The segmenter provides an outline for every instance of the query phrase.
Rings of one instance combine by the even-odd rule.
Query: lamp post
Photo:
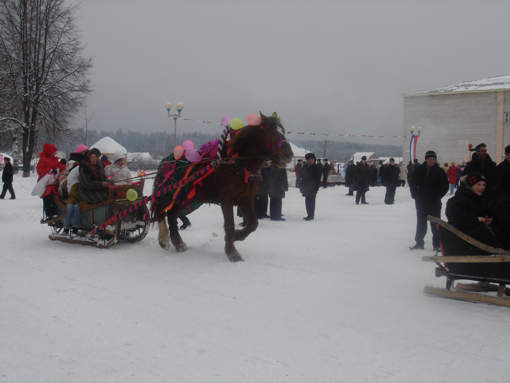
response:
[[[166,108],[168,113],[168,117],[173,117],[174,121],[174,147],[176,146],[177,142],[177,133],[176,126],[177,118],[181,118],[181,112],[184,108],[184,104],[181,102],[176,103],[175,107],[178,113],[174,114],[170,114],[170,110],[171,110],[173,105],[171,102],[167,102],[165,105]]]
[[[413,162],[416,158],[416,149],[417,143],[420,133],[423,129],[419,126],[416,130],[414,126],[412,126],[409,130],[411,134],[410,147],[410,151],[409,149],[410,155],[410,161]]]

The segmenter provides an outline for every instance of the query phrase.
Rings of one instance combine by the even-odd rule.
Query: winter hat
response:
[[[302,162],[302,160],[300,158],[297,162],[300,163],[298,162]]]
[[[500,188],[510,190],[510,171],[507,171],[503,173],[500,178],[499,183]]]
[[[361,159],[362,160],[367,160],[367,157],[366,156],[362,156]]]
[[[431,150],[430,150],[428,151],[427,151],[425,155],[425,159],[427,159],[431,157],[433,157],[437,159],[437,156],[435,152]]]
[[[510,145],[507,145],[505,148],[505,154],[510,154]]]
[[[315,158],[315,157],[314,153],[306,153],[305,155],[305,159],[307,159],[307,160],[311,158]]]
[[[96,148],[92,148],[90,151],[94,154],[99,157],[101,157],[101,153],[99,149]]]
[[[394,158],[390,158],[390,162],[395,162],[395,159]]]
[[[77,146],[74,152],[77,153],[81,153],[89,149],[88,148],[88,147],[82,144]]]
[[[57,150],[56,146],[53,145],[48,143],[45,143],[43,146],[43,154],[48,156],[54,154]]]
[[[472,172],[467,175],[466,180],[467,185],[471,187],[478,183],[478,182],[485,181],[485,178],[481,173],[477,172]]]
[[[124,153],[120,150],[116,150],[111,159],[112,162],[114,163],[120,159],[126,158],[125,157]]]

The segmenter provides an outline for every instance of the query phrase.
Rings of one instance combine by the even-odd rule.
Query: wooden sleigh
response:
[[[57,209],[58,217],[53,219],[41,220],[41,224],[47,224],[53,229],[48,239],[70,243],[94,246],[101,248],[107,248],[117,243],[120,239],[124,239],[129,242],[137,242],[142,240],[148,234],[149,218],[148,210],[146,206],[125,216],[96,235],[91,236],[89,233],[93,228],[107,221],[110,217],[136,203],[137,201],[128,201],[126,198],[127,190],[134,189],[139,195],[138,201],[143,196],[144,180],[136,184],[122,185],[110,188],[108,199],[100,204],[89,204],[85,202],[80,202],[80,235],[71,238],[67,235],[63,235],[63,221],[65,216],[66,208],[65,200],[54,193],[54,199]]]
[[[435,273],[436,277],[446,277],[446,289],[429,286],[425,286],[424,293],[455,299],[493,304],[510,307],[510,298],[506,298],[510,293],[510,288],[505,287],[510,284],[510,251],[492,247],[485,244],[467,235],[446,222],[436,217],[428,216],[428,220],[437,226],[440,243],[441,255],[421,257],[423,262],[435,262],[437,266]],[[457,283],[461,280],[475,281],[478,283]]]

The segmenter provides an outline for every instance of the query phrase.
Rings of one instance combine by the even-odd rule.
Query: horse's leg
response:
[[[232,262],[244,261],[236,249],[233,243],[233,237],[235,229],[234,215],[233,210],[233,203],[230,201],[222,201],[221,206],[224,218],[225,238],[225,251],[228,259]]]
[[[178,207],[177,208],[173,208],[168,212],[167,216],[170,232],[170,238],[172,243],[178,252],[183,252],[187,250],[187,245],[182,239],[179,233],[177,220],[182,209]]]
[[[169,248],[169,232],[168,227],[165,220],[165,213],[158,213],[157,215],[159,232],[158,237],[159,245],[164,249],[168,250]]]
[[[247,223],[242,230],[235,230],[233,236],[233,242],[239,241],[243,241],[248,236],[257,229],[258,225],[258,217],[257,219],[253,198],[249,202],[245,203],[240,203],[239,206],[245,219]]]

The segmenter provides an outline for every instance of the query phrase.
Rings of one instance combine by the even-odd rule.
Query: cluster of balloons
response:
[[[185,140],[182,146],[176,146],[174,149],[174,156],[175,160],[179,160],[183,155],[184,153],[185,158],[190,162],[197,162],[201,160],[202,158],[200,155],[194,148],[193,142],[189,140]]]
[[[221,122],[222,125],[225,126],[229,125],[233,130],[239,130],[243,128],[244,126],[243,122],[238,118],[233,118],[227,115],[226,115],[222,117]],[[260,116],[254,113],[252,113],[248,115],[247,120],[248,124],[252,126],[256,126],[260,125],[262,121]]]

